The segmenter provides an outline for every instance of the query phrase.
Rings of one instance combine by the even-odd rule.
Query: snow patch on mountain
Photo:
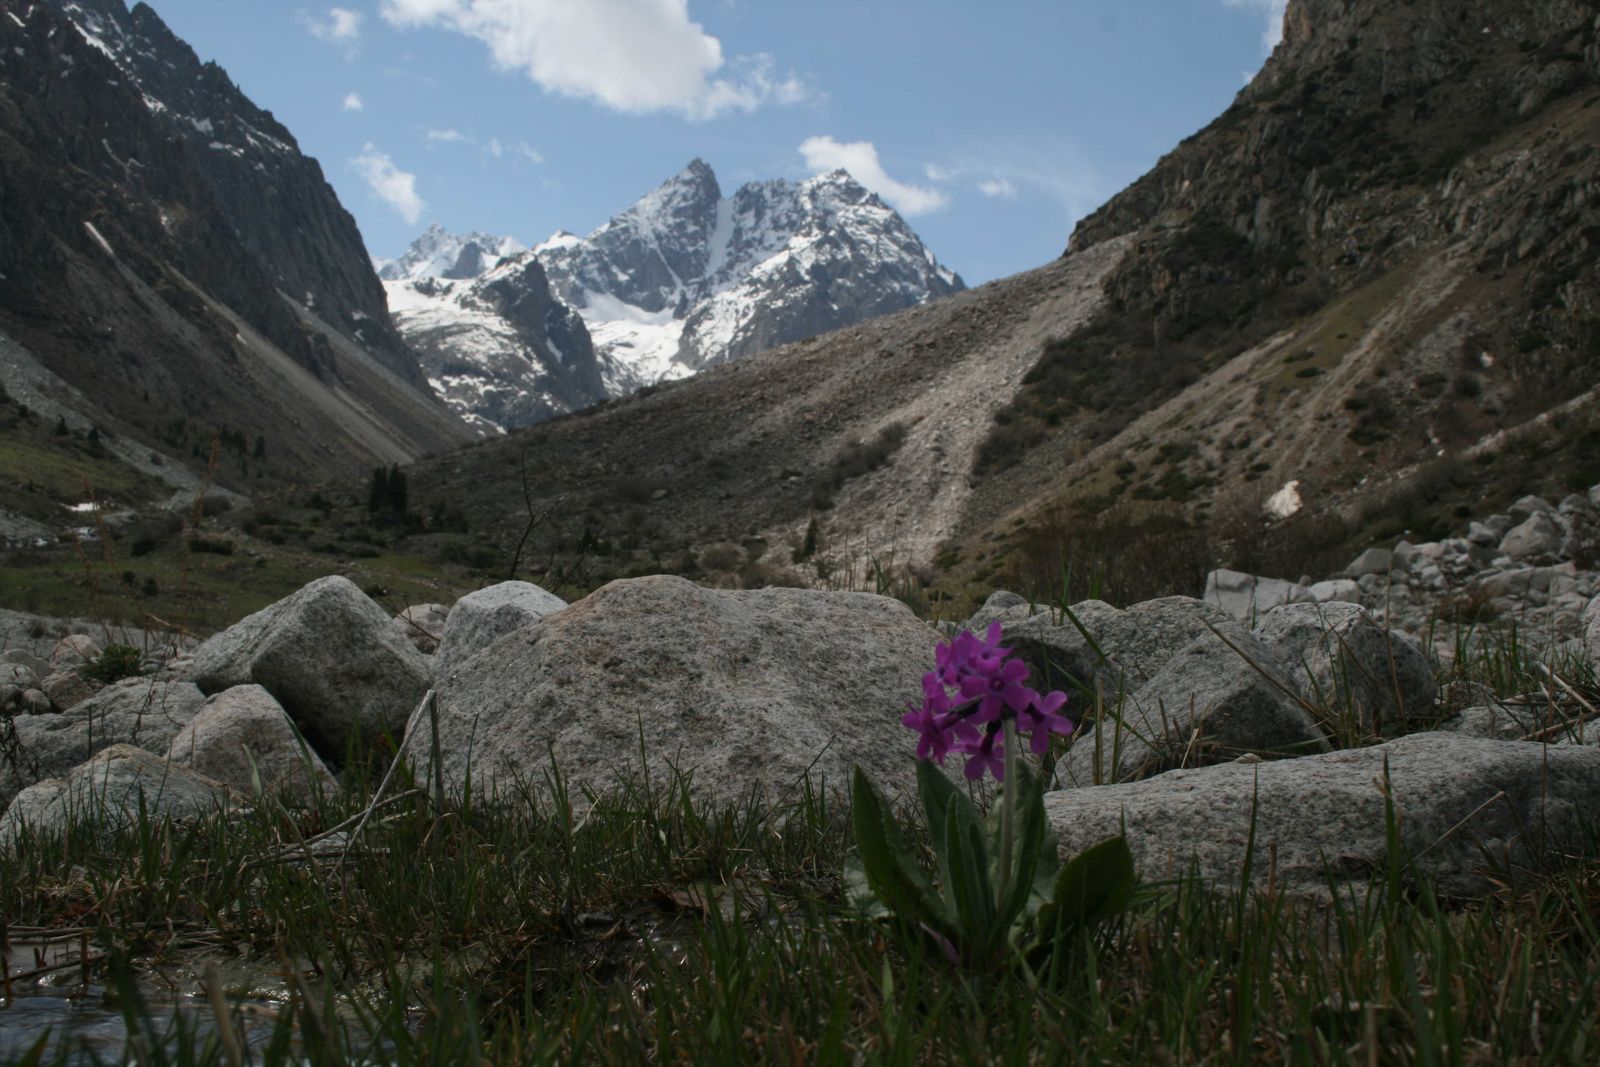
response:
[[[431,278],[460,279],[477,277],[494,269],[507,259],[528,249],[514,238],[478,233],[459,235],[450,234],[437,222],[427,228],[398,259],[374,261],[379,277],[385,281],[418,281]]]
[[[547,384],[567,374],[565,345],[528,323],[499,328],[492,323],[526,277],[547,298],[576,311],[592,356],[583,366],[595,368],[603,396],[618,396],[719,363],[912,306],[965,288],[958,275],[942,266],[895,211],[842,170],[799,182],[783,180],[749,183],[725,198],[709,165],[696,159],[686,169],[583,238],[560,230],[527,253],[514,240],[477,234],[453,235],[433,225],[398,259],[379,264],[393,314],[406,338],[423,350],[424,362],[504,371],[503,390],[552,393]],[[436,386],[459,411],[506,429],[524,422],[504,420],[560,413],[561,403],[510,405],[477,384],[436,377]],[[581,401],[582,391],[555,394]],[[538,274],[524,274],[529,263],[540,264]]]

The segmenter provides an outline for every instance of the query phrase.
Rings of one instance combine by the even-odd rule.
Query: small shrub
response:
[[[140,651],[132,646],[121,644],[109,644],[93,663],[83,667],[80,673],[85,677],[108,684],[139,674],[142,657]]]

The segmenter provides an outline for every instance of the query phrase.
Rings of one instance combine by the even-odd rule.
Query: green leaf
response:
[[[893,914],[873,890],[859,853],[853,852],[846,856],[844,866],[844,880],[847,899],[854,908],[866,918],[877,919],[887,918]]]
[[[928,761],[921,761],[918,768],[919,790],[925,811],[928,815],[930,838],[935,853],[942,895],[939,901],[948,922],[960,922],[960,912],[955,896],[954,884],[958,875],[951,862],[947,831],[950,821],[955,818],[978,820],[978,814],[965,794]]]
[[[1019,919],[1025,916],[1030,899],[1036,892],[1035,879],[1043,855],[1055,856],[1054,840],[1047,842],[1047,821],[1044,809],[1042,791],[1032,774],[1020,760],[1015,767],[1016,780],[1004,788],[1016,788],[1020,817],[1020,830],[1015,846],[1015,866],[1005,883],[1008,887],[1005,899],[999,902],[997,920],[1001,930],[1010,931]]]
[[[1125,838],[1118,836],[1101,842],[1076,855],[1061,868],[1050,903],[1040,911],[1040,929],[1045,938],[1060,937],[1073,930],[1085,928],[1120,913],[1131,901],[1136,882],[1133,860]]]
[[[852,778],[852,820],[858,855],[867,886],[888,909],[906,921],[941,929],[949,927],[947,915],[905,841],[884,798],[861,769],[856,767]]]
[[[990,876],[990,862],[984,828],[970,802],[957,794],[948,808],[945,826],[945,857],[948,870],[946,890],[954,905],[960,937],[957,942],[967,949],[968,958],[986,956],[991,952],[995,931],[996,906],[994,889]]]
[[[946,814],[953,799],[960,795],[956,787],[931,760],[918,760],[917,765],[917,776],[919,795],[922,802],[930,836],[937,853],[942,847]]]

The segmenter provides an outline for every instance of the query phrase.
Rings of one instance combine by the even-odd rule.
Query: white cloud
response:
[[[686,0],[380,0],[380,15],[397,28],[439,27],[477,39],[487,46],[496,67],[521,71],[549,92],[594,101],[618,111],[637,113],[675,111],[693,119],[708,119],[730,111],[750,111],[766,103],[792,104],[811,99],[813,95],[796,75],[776,76],[772,58],[762,53],[725,62],[720,41],[690,19]],[[713,76],[727,68],[724,78]]]
[[[955,177],[955,173],[944,166],[930,162],[924,165],[924,173],[928,180],[941,183],[949,181]]]
[[[305,12],[299,14],[300,20],[312,36],[321,40],[352,43],[359,39],[361,23],[365,17],[359,12],[341,7],[331,7],[325,16],[318,17]]]
[[[491,138],[488,144],[488,150],[491,155],[497,159],[501,158],[504,150],[502,145],[498,138]]]
[[[532,162],[536,164],[541,164],[545,162],[545,157],[535,148],[526,142],[519,142],[517,149],[519,153]]]
[[[829,136],[814,136],[802,143],[799,148],[808,168],[817,173],[843,168],[868,189],[880,195],[908,217],[941,210],[948,202],[946,195],[936,190],[900,182],[889,176],[880,162],[876,148],[871,142],[840,143]]]
[[[388,155],[378,150],[375,145],[369,143],[364,146],[362,154],[350,161],[366,182],[372,194],[393,208],[410,224],[417,224],[426,205],[416,190],[416,175],[399,169]]]
[[[358,93],[354,92],[350,92],[345,97],[342,105],[345,111],[360,111],[364,110],[364,102]]]
[[[471,140],[468,136],[453,128],[444,129],[428,129],[425,134],[427,140],[431,142],[455,143]]]
[[[1017,190],[1011,181],[1003,177],[982,180],[978,184],[978,189],[985,197],[1014,199],[1018,195]]]
[[[1262,36],[1262,44],[1264,52],[1269,54],[1282,39],[1284,16],[1288,0],[1223,0],[1224,5],[1231,8],[1241,8],[1258,11],[1266,20]]]

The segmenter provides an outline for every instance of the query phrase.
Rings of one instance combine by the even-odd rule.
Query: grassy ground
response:
[[[605,795],[570,798],[553,770],[508,803],[436,803],[403,772],[385,793],[355,764],[344,792],[298,813],[275,806],[174,825],[145,821],[113,831],[89,815],[62,838],[24,837],[0,873],[0,918],[14,943],[51,938],[77,948],[55,990],[104,1001],[123,1016],[137,1063],[659,1063],[1579,1064],[1600,1054],[1600,862],[1591,860],[1522,877],[1477,903],[1440,905],[1424,882],[1377,877],[1364,898],[1331,908],[1300,905],[1265,888],[1218,894],[1190,880],[1143,884],[1129,913],[1077,939],[1052,965],[973,974],[948,962],[920,931],[860,917],[848,905],[841,873],[851,844],[848,811],[817,790],[784,809],[703,806],[682,781],[619,780]],[[1577,716],[1594,703],[1593,677],[1566,663],[1540,664],[1513,641],[1457,663],[1454,674],[1511,694],[1566,684]],[[30,1062],[70,1062],[72,1041],[57,1035]],[[915,819],[902,824],[932,863]],[[238,1060],[223,1035],[245,1036]],[[1341,734],[1345,745],[1382,740]]]
[[[1302,911],[1267,893],[1216,896],[1191,883],[1145,884],[1131,913],[1079,940],[1057,970],[962,973],[913,931],[851,916],[838,877],[849,841],[845,812],[808,800],[786,811],[706,810],[688,801],[677,784],[652,794],[632,782],[576,820],[567,806],[434,808],[420,790],[398,793],[352,844],[308,861],[320,834],[357,813],[369,797],[360,787],[314,814],[264,813],[179,826],[143,824],[108,837],[83,824],[65,841],[25,841],[17,862],[0,867],[0,905],[10,926],[85,932],[96,979],[111,985],[176,958],[249,961],[280,976],[285,998],[275,1019],[248,1018],[230,1005],[242,991],[218,981],[216,1008],[190,1007],[176,1023],[142,1004],[129,981],[118,995],[140,1063],[230,1063],[216,1018],[231,1032],[253,1031],[250,1058],[261,1062],[608,1063],[1583,1063],[1600,1050],[1600,865],[1591,864],[1518,884],[1464,910],[1445,911],[1427,894],[1374,893],[1366,903],[1335,911]]]

